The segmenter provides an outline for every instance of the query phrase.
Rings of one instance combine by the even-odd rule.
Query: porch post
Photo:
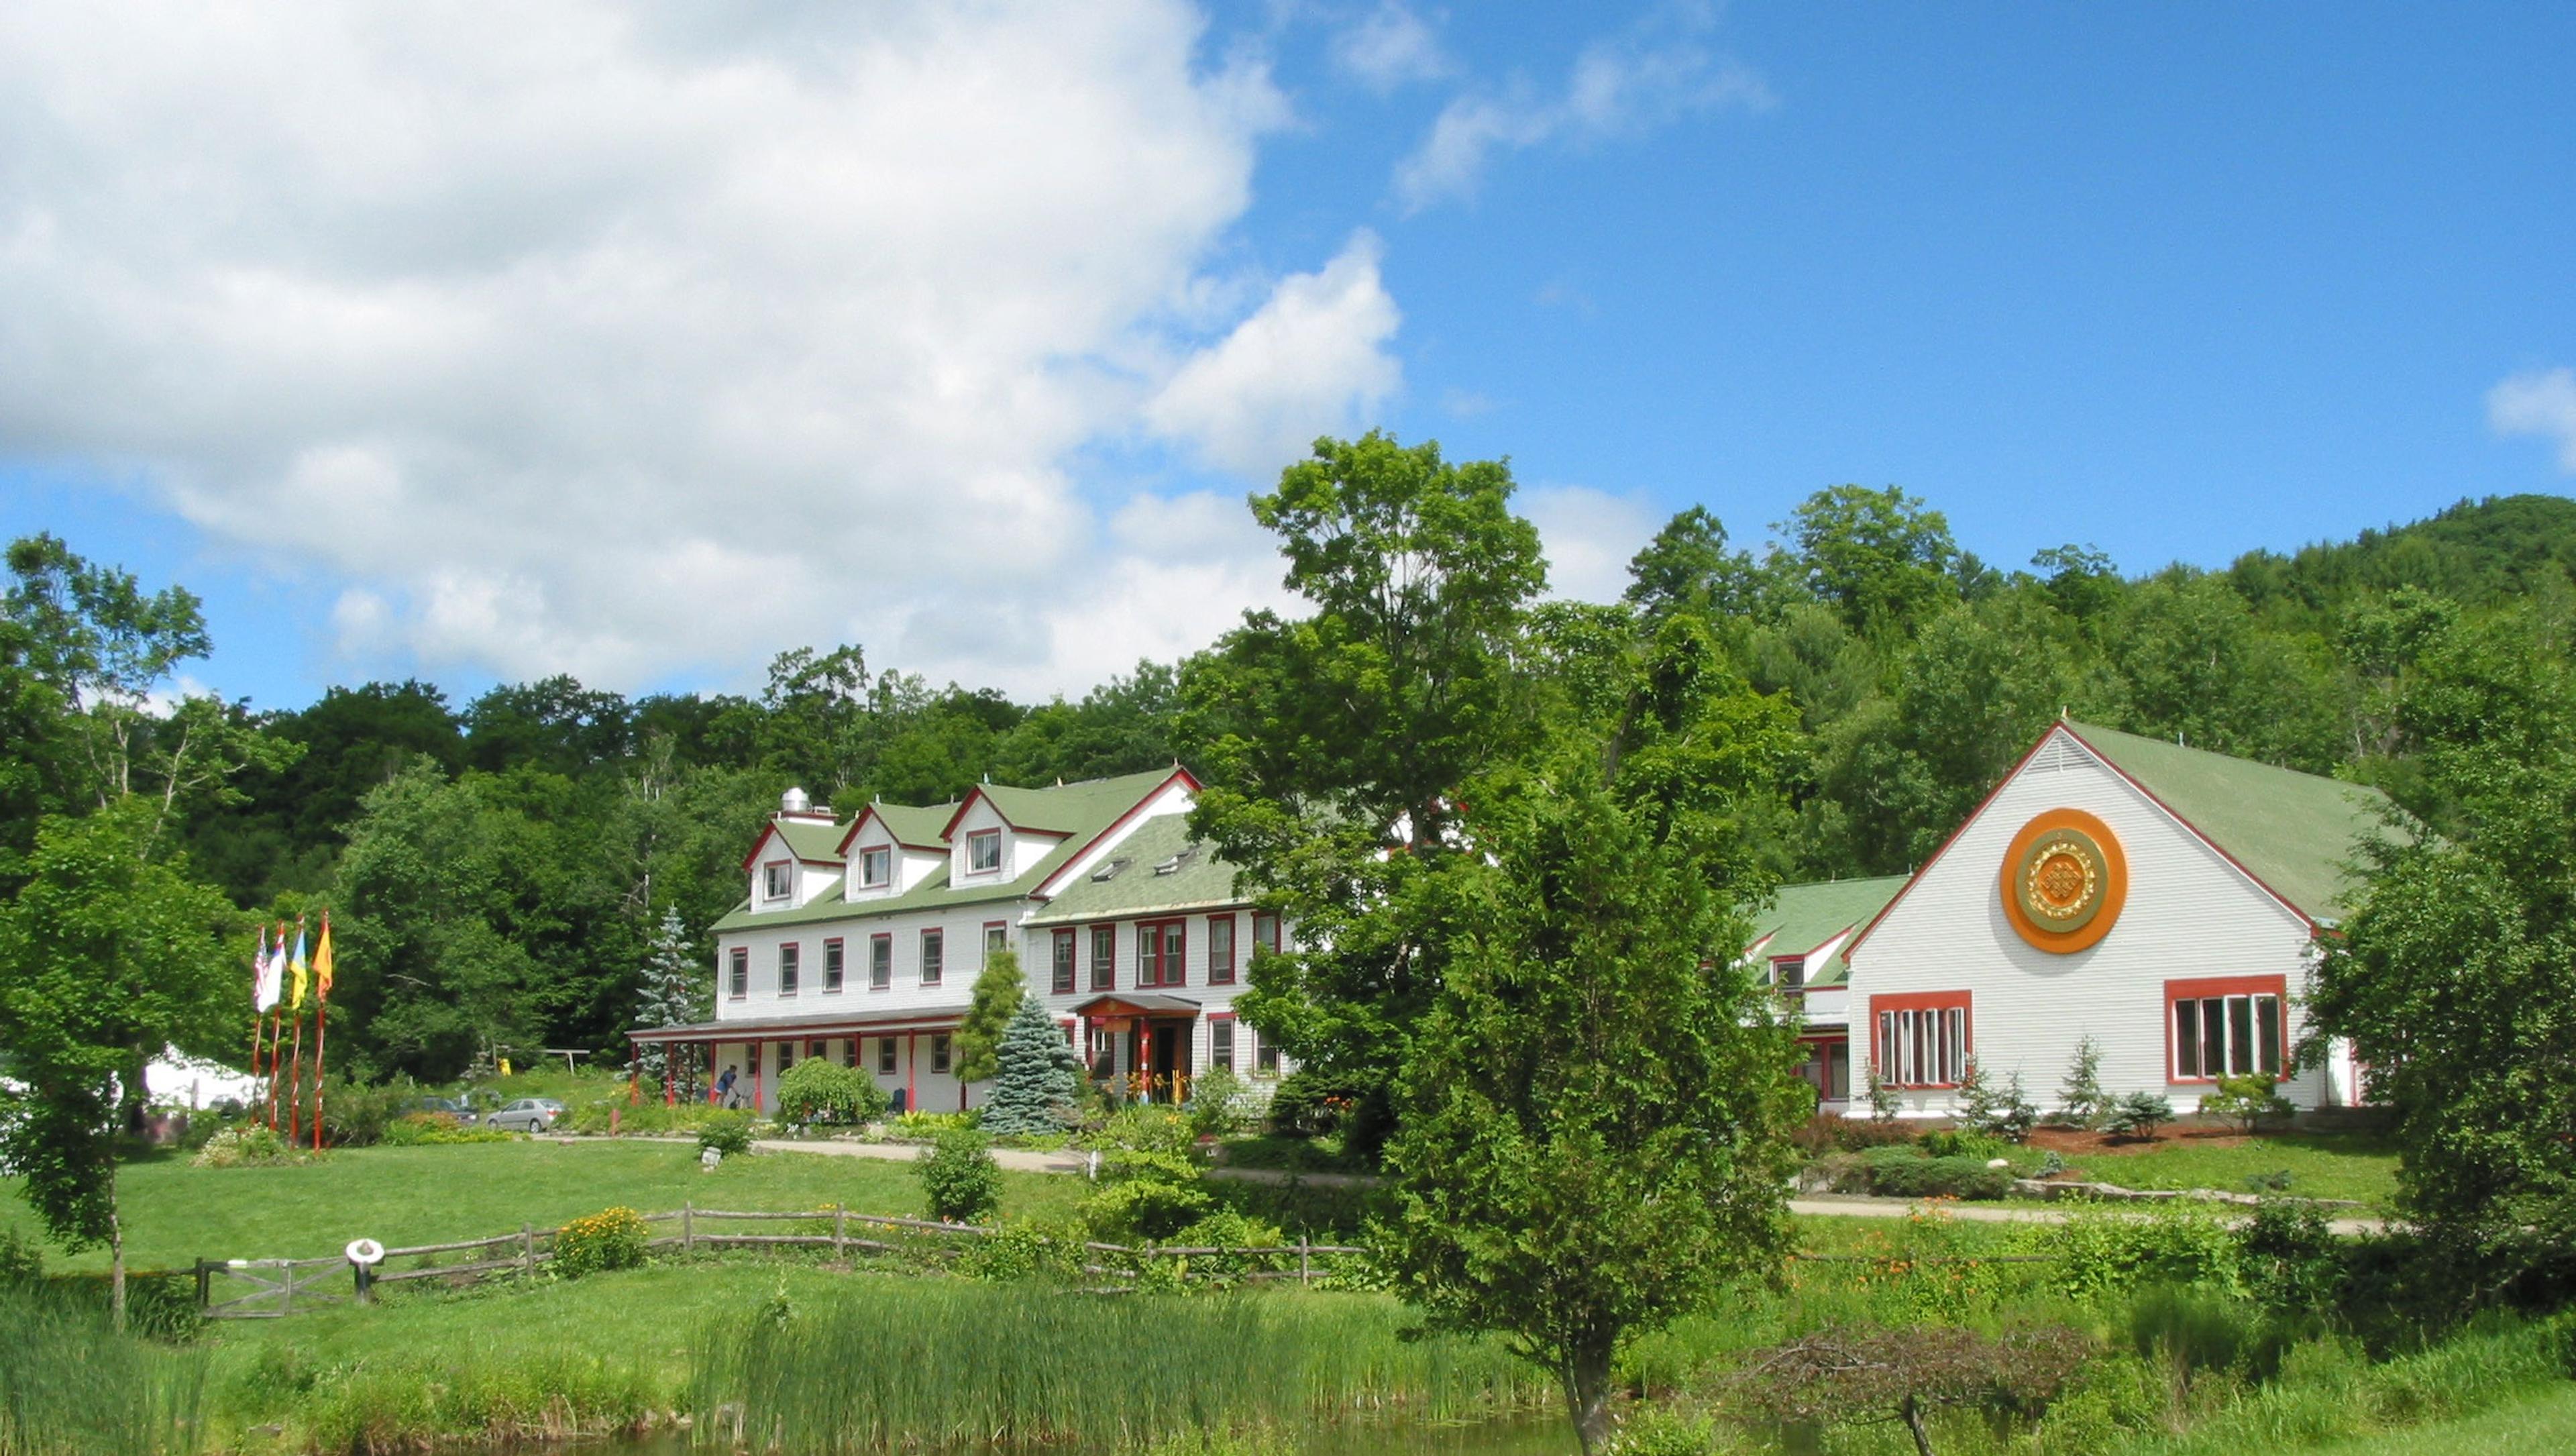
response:
[[[920,1110],[916,1081],[917,1059],[917,1032],[907,1031],[905,1042],[905,1080],[906,1092],[905,1107],[907,1112]]]
[[[640,1043],[630,1039],[630,1106],[640,1105]]]
[[[751,1043],[750,1054],[752,1065],[752,1110],[756,1118],[763,1113],[762,1075],[767,1041],[756,1040]]]

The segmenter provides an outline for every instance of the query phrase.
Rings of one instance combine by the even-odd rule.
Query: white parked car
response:
[[[509,1103],[483,1120],[485,1126],[534,1134],[550,1130],[567,1110],[564,1104],[553,1099],[537,1098],[524,1098]]]

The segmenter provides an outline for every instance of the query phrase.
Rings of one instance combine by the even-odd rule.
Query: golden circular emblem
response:
[[[2016,835],[2004,859],[2001,890],[2007,917],[2024,940],[2047,951],[2064,953],[2087,948],[2106,934],[2125,900],[2126,866],[2120,845],[2100,819],[2077,810],[2060,809],[2038,815]]]

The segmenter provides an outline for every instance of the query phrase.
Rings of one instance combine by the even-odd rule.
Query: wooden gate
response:
[[[200,1308],[207,1319],[282,1318],[298,1308],[349,1301],[356,1290],[352,1267],[344,1257],[300,1260],[198,1261],[196,1268]]]

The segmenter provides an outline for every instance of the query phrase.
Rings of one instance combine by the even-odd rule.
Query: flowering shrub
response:
[[[643,1262],[648,1240],[647,1224],[635,1210],[620,1206],[573,1220],[557,1231],[553,1243],[552,1265],[564,1277],[578,1277],[590,1273],[637,1266]]]
[[[210,1138],[192,1161],[194,1166],[212,1168],[286,1165],[310,1160],[316,1155],[296,1149],[278,1133],[262,1124],[245,1124],[223,1129]]]

